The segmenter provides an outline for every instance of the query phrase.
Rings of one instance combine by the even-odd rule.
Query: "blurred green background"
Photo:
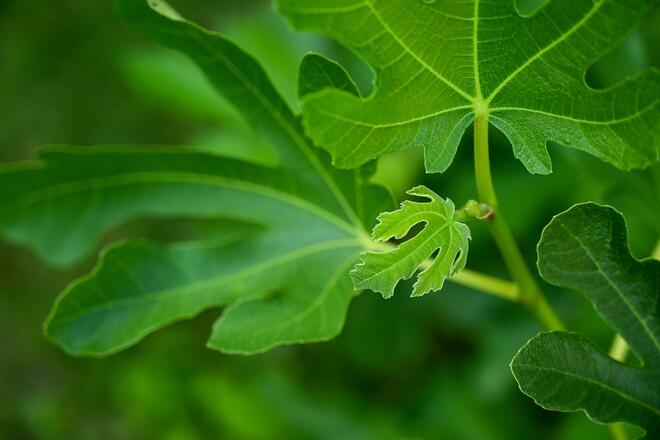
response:
[[[56,295],[74,278],[90,270],[92,259],[67,272],[49,268],[27,250],[1,245],[0,256],[0,438],[15,439],[296,439],[607,439],[607,428],[590,423],[582,414],[547,413],[518,391],[507,365],[519,347],[540,329],[520,307],[450,284],[440,293],[413,300],[400,293],[387,302],[368,291],[352,302],[344,332],[334,342],[281,348],[255,357],[226,356],[203,347],[218,309],[160,331],[131,349],[103,360],[71,358],[44,339],[40,328]],[[270,157],[268,149],[183,56],[156,46],[128,27],[115,12],[111,1],[65,0],[0,0],[0,161],[31,159],[37,147],[48,144],[148,144],[193,145],[221,155]],[[639,257],[649,256],[660,236],[660,167],[625,174],[577,152],[551,146],[555,173],[549,176],[530,176],[513,157],[507,140],[493,132],[495,177],[503,206],[527,257],[533,263],[539,233],[552,216],[578,201],[595,200],[614,205],[628,216],[633,252]],[[370,69],[338,45],[314,35],[292,33],[265,1],[227,0],[171,1],[184,15],[212,29],[226,33],[261,61],[280,90],[294,107],[297,62],[306,51],[319,51],[344,63],[366,94],[372,85]],[[410,150],[381,160],[377,180],[389,186],[400,200],[406,188],[422,182],[460,204],[475,195],[469,134],[455,163],[445,175],[423,175],[421,152]],[[628,38],[587,73],[588,84],[603,88],[647,66],[660,64],[660,12],[657,7]],[[606,349],[613,335],[578,293],[545,288],[571,328],[586,333]],[[109,233],[104,244],[125,236],[171,241],[186,233],[207,233],[208,225],[140,219]],[[468,267],[506,277],[494,246],[483,229],[476,225]],[[519,8],[532,10],[539,0],[526,0]]]

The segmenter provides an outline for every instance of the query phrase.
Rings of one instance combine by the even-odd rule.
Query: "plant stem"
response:
[[[651,258],[658,260],[660,260],[660,240],[659,240],[656,245],[652,253]]]
[[[608,424],[608,429],[610,433],[610,437],[614,440],[628,440],[628,436],[625,430],[623,423],[620,422]]]
[[[611,358],[620,362],[624,362],[630,350],[630,348],[624,339],[617,333],[613,341],[609,351],[609,355]],[[612,423],[607,425],[610,432],[610,435],[613,440],[627,440],[628,436],[625,430],[623,423]],[[652,259],[660,260],[660,239],[656,245],[651,255]]]
[[[475,171],[478,194],[482,202],[486,203],[492,207],[495,213],[492,219],[487,224],[511,275],[520,288],[520,301],[532,311],[540,323],[548,330],[563,330],[565,327],[544,296],[525,262],[510,230],[500,211],[492,179],[489,154],[488,131],[488,117],[486,112],[477,113],[474,130],[475,142]]]
[[[465,269],[450,277],[448,280],[463,286],[475,289],[487,293],[515,302],[519,301],[520,297],[520,293],[517,284],[502,280],[492,276]],[[424,262],[430,264],[429,260]]]
[[[629,352],[629,347],[626,342],[621,336],[617,334],[614,339],[609,352],[610,357],[622,363],[626,358]],[[608,429],[610,433],[610,437],[614,440],[627,440],[628,436],[623,423],[608,423]]]
[[[626,358],[629,351],[629,347],[626,342],[621,336],[617,334],[614,339],[611,347],[609,353],[610,357],[622,363]]]
[[[519,289],[517,284],[484,274],[467,269],[463,270],[447,279],[448,281],[486,293],[515,302],[520,301],[520,296]],[[386,252],[395,248],[395,245],[388,243],[376,242],[370,241],[368,248],[374,251]],[[434,261],[428,258],[419,266],[423,269],[428,268]]]

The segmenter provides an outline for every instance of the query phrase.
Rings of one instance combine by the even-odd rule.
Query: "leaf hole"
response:
[[[523,17],[528,17],[533,15],[549,2],[549,0],[515,0],[515,7],[518,13]]]
[[[372,93],[375,87],[376,78],[375,73],[371,66],[353,52],[337,43],[331,41],[328,43],[332,45],[330,57],[335,60],[345,68],[351,79],[355,82],[361,97],[367,97]]]
[[[463,250],[461,249],[459,249],[455,256],[453,261],[452,264],[452,268],[455,268],[463,256]]]
[[[585,77],[585,81],[588,86],[594,89],[604,89],[615,85],[627,77],[633,76],[647,68],[651,65],[650,55],[651,51],[650,42],[646,40],[638,28],[629,35],[619,44],[588,68]]]
[[[410,240],[420,233],[426,226],[426,222],[420,222],[412,226],[405,236],[399,239],[392,240],[394,241],[392,242],[399,244],[407,241]]]

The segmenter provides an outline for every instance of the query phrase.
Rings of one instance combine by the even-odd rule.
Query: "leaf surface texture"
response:
[[[624,421],[640,426],[647,431],[647,438],[656,438],[660,431],[660,318],[658,307],[660,292],[660,262],[654,260],[638,261],[629,252],[624,217],[612,208],[589,203],[576,206],[554,218],[544,231],[539,246],[539,267],[541,275],[550,283],[579,291],[589,299],[600,316],[624,338],[642,364],[638,366],[620,363],[612,359],[591,341],[580,335],[564,332],[543,333],[530,340],[513,359],[511,368],[523,392],[529,395],[544,408],[561,411],[584,410],[591,419],[604,423]]]
[[[385,242],[391,239],[404,239],[417,224],[424,223],[423,229],[411,238],[405,240],[392,250],[366,252],[361,255],[362,261],[351,274],[357,288],[367,288],[381,293],[387,298],[392,296],[397,283],[401,280],[410,278],[418,269],[422,270],[413,288],[412,296],[421,296],[433,290],[441,290],[445,280],[465,267],[469,245],[470,231],[466,225],[454,219],[455,209],[452,201],[444,199],[431,190],[423,186],[419,186],[407,191],[411,195],[426,198],[429,202],[404,201],[399,210],[379,215],[378,222],[373,231],[373,239],[378,242]],[[432,260],[427,260],[437,254]]]
[[[46,333],[69,352],[80,355],[103,356],[128,347],[155,330],[180,319],[189,318],[210,307],[227,306],[214,327],[208,346],[228,352],[255,353],[283,344],[328,340],[341,330],[348,304],[355,293],[348,273],[363,246],[369,221],[391,203],[386,191],[367,182],[371,169],[334,170],[325,154],[305,137],[299,117],[292,113],[255,60],[225,38],[185,20],[162,1],[119,0],[119,10],[133,24],[164,45],[182,51],[196,62],[216,88],[225,96],[278,155],[277,166],[263,166],[183,148],[93,147],[87,148],[57,147],[44,150],[37,161],[5,167],[0,173],[0,231],[15,242],[29,245],[50,261],[66,267],[88,255],[104,232],[134,217],[164,217],[227,218],[259,226],[256,230],[231,239],[211,238],[188,243],[166,244],[129,241],[118,242],[106,249],[93,272],[74,282],[59,296],[46,324]],[[326,85],[315,77],[304,81],[319,90]]]
[[[513,1],[331,0],[276,0],[279,10],[296,29],[321,33],[337,40],[353,50],[374,69],[377,87],[371,96],[363,98],[338,90],[325,90],[305,98],[303,110],[307,131],[315,142],[330,151],[338,166],[354,167],[387,152],[415,146],[424,147],[428,172],[441,172],[449,168],[465,130],[478,115],[485,115],[511,142],[515,154],[531,173],[549,173],[552,165],[545,144],[550,141],[587,152],[623,169],[648,166],[660,157],[660,72],[650,69],[607,90],[595,90],[587,86],[584,79],[586,69],[620,41],[654,2],[650,0],[550,0],[531,16],[522,17],[515,8]]]

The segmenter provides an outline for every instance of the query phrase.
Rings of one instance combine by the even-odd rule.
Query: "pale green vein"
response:
[[[142,172],[121,174],[107,177],[99,177],[74,181],[43,188],[21,196],[20,202],[11,205],[17,207],[26,207],[36,203],[87,191],[92,187],[97,190],[120,186],[134,185],[148,183],[177,183],[202,184],[230,188],[249,192],[276,199],[303,210],[307,211],[353,235],[358,233],[354,227],[342,219],[306,200],[264,185],[219,176],[215,176],[186,172]]]
[[[371,128],[369,133],[365,136],[363,138],[355,147],[349,154],[344,157],[344,161],[349,159],[358,153],[371,135],[375,129]]]
[[[448,218],[434,211],[422,210],[424,211],[418,211],[412,214],[407,217],[402,219],[393,225],[387,227],[388,230],[396,229],[400,224],[410,222],[411,224],[411,228],[417,223],[424,221],[428,223],[426,219],[427,216],[433,216],[437,217],[446,222],[450,221]],[[419,218],[419,220],[416,219]]]
[[[341,239],[312,244],[274,257],[263,261],[255,265],[234,273],[217,277],[192,284],[172,288],[143,295],[130,297],[106,302],[96,306],[79,309],[74,313],[60,317],[53,323],[49,325],[49,329],[58,328],[85,315],[127,306],[132,306],[154,302],[164,301],[182,295],[189,295],[201,291],[214,288],[252,276],[267,270],[311,255],[331,250],[354,247],[359,250],[359,243],[352,239]],[[73,290],[95,276],[104,264],[103,258],[97,269],[88,276],[75,282],[62,293],[60,297],[65,297]]]
[[[515,364],[516,368],[526,368],[545,371],[549,371],[584,381],[597,386],[605,390],[620,396],[624,399],[642,406],[656,414],[660,415],[660,408],[657,408],[628,394],[622,392],[606,384],[572,372],[551,367],[527,364]],[[583,407],[579,408],[584,411],[588,410]],[[539,402],[535,399],[540,406],[545,406]]]
[[[494,90],[486,100],[489,104],[506,85],[521,72],[546,53],[551,50],[559,44],[566,40],[586,23],[590,20],[592,16],[596,13],[605,2],[605,0],[597,0],[587,14],[569,29],[552,42],[540,50],[505,78]]]
[[[475,85],[476,97],[477,100],[483,100],[479,73],[478,50],[478,35],[479,13],[480,0],[474,0],[474,9],[473,32],[472,36],[473,50],[473,72]]]
[[[598,121],[600,120],[581,119],[570,116],[552,113],[528,108],[518,107],[498,107],[490,109],[490,113],[506,111],[514,111],[534,113],[556,118],[567,120],[578,123],[592,125],[612,125],[629,121],[638,118],[649,111],[654,109],[658,105],[657,101],[631,114],[624,117]]]
[[[411,258],[417,255],[414,253],[410,253],[399,260],[390,266],[385,269],[381,271],[376,272],[369,277],[365,278],[361,280],[361,284],[364,284],[381,275],[386,272],[392,271],[393,270],[404,262]],[[430,241],[443,231],[448,228],[452,226],[451,224],[446,224],[436,230],[420,243],[416,246],[417,250]],[[391,253],[397,251],[395,249],[384,253]],[[377,251],[372,253],[378,253]]]
[[[443,114],[461,110],[473,109],[471,105],[465,105],[442,110],[429,114],[401,121],[389,123],[372,123],[365,121],[357,120],[348,118],[339,114],[322,109],[318,109],[318,112],[323,115],[337,120],[359,126],[375,129],[400,127],[401,126],[429,119]]]
[[[252,338],[259,334],[275,331],[285,327],[290,326],[293,322],[298,323],[308,316],[321,306],[336,286],[341,278],[346,275],[349,268],[354,264],[357,257],[353,255],[342,262],[339,266],[337,270],[333,272],[327,283],[319,295],[305,308],[286,322],[281,322],[274,325],[257,329],[250,332]],[[259,351],[266,351],[279,343],[275,342]],[[292,341],[293,344],[308,341],[306,340]],[[237,352],[232,350],[222,350],[234,353]]]
[[[631,312],[640,323],[645,331],[646,332],[658,351],[660,351],[660,344],[657,337],[652,330],[648,327],[648,323],[643,318],[635,307],[631,303],[626,296],[621,290],[619,286],[617,286],[602,267],[600,263],[585,245],[580,238],[572,233],[569,228],[564,225],[563,223],[559,222],[560,226],[576,241],[585,252],[598,271],[617,294]]]
[[[242,70],[235,65],[232,61],[213,48],[206,39],[199,37],[195,31],[208,36],[217,38],[218,35],[198,26],[194,23],[188,21],[184,22],[190,27],[185,29],[189,36],[195,40],[213,56],[217,61],[224,65],[236,76],[271,115],[284,129],[294,142],[301,150],[315,169],[344,211],[349,217],[356,228],[362,229],[361,222],[332,177],[328,173],[324,166],[319,162],[318,158],[310,149],[306,141],[281,113],[271,105],[270,101],[262,94],[258,87],[243,74]]]
[[[366,4],[383,27],[394,40],[409,54],[420,64],[455,92],[470,102],[474,102],[474,98],[468,94],[446,78],[427,63],[409,47],[406,44],[394,31],[384,19],[375,7],[372,0],[365,0],[365,4]]]

